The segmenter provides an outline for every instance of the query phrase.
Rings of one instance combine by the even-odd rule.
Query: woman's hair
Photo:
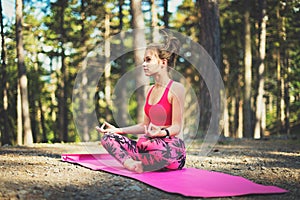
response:
[[[153,43],[148,45],[147,50],[152,50],[156,52],[157,56],[161,59],[166,59],[168,62],[168,66],[174,68],[176,64],[177,59],[180,49],[180,41],[175,37],[171,35],[168,35],[165,31],[161,31],[163,32],[163,36],[164,42],[163,40],[162,44],[157,43]]]

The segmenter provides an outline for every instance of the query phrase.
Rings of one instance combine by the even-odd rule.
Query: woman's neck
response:
[[[154,77],[155,82],[155,86],[159,87],[162,86],[164,87],[169,83],[170,79],[168,75],[164,76],[163,76],[158,75]]]

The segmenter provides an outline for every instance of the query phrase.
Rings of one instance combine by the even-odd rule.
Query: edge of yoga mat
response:
[[[161,172],[147,172],[140,174],[133,172],[127,170],[112,157],[108,154],[62,154],[61,159],[66,162],[78,164],[93,170],[99,170],[135,179],[156,188],[166,192],[178,194],[189,197],[201,197],[205,198],[239,196],[257,194],[279,194],[288,192],[287,190],[274,186],[267,186],[255,183],[243,177],[231,175],[223,173],[193,168],[185,168],[180,170]]]

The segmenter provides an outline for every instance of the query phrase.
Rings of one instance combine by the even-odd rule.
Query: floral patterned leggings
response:
[[[143,165],[143,170],[146,171],[171,170],[182,169],[185,164],[186,154],[184,142],[180,139],[176,137],[168,138],[149,138],[145,136],[141,136],[137,141],[130,139],[122,135],[111,133],[109,133],[104,135],[101,139],[101,143],[106,150],[122,164],[126,161],[125,160],[130,158],[134,160],[141,161]]]

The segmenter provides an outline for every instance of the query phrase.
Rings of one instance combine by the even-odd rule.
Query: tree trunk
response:
[[[59,137],[59,141],[67,142],[68,140],[68,107],[67,100],[68,96],[67,91],[67,72],[68,74],[67,67],[65,61],[65,52],[64,45],[66,41],[66,37],[65,33],[64,26],[63,26],[65,22],[64,17],[65,8],[67,7],[67,2],[68,1],[64,0],[59,4],[61,5],[60,14],[60,46],[61,68],[61,72],[58,83],[58,125]]]
[[[229,126],[229,111],[228,107],[229,105],[227,99],[224,106],[224,136],[226,137],[230,137]]]
[[[77,92],[79,92],[82,99],[79,106],[80,106],[79,112],[82,112],[82,115],[78,115],[82,117],[80,117],[79,122],[81,127],[77,127],[79,134],[80,135],[83,142],[86,142],[90,140],[90,133],[88,121],[88,110],[87,106],[88,98],[88,90],[87,92],[88,85],[87,85],[89,81],[88,80],[87,69],[86,62],[82,60],[81,64],[82,70],[82,80],[81,85],[82,89]],[[81,0],[81,12],[80,10],[81,17],[81,39],[82,49],[81,53],[83,58],[85,58],[88,52],[87,51],[87,47],[85,38],[86,32],[85,22],[86,18],[86,4],[85,0]]]
[[[281,16],[281,9],[282,4],[278,3],[276,12],[276,16],[278,20],[278,39],[279,45],[277,51],[277,89],[278,93],[277,98],[277,121],[277,134],[283,134],[285,131],[285,117],[286,119],[285,112],[285,81],[285,75],[284,62],[282,61],[286,58],[284,58],[286,34],[285,30],[284,17]]]
[[[231,106],[229,120],[230,125],[229,127],[230,137],[236,137],[235,133],[236,133],[237,122],[236,118],[237,114],[236,109],[236,96],[232,96],[231,101]]]
[[[220,33],[219,12],[217,0],[198,0],[198,4],[200,8],[201,15],[200,22],[200,35],[199,39],[200,43],[206,50],[213,60],[221,72],[221,64],[220,41]],[[203,79],[201,79],[200,84],[200,103],[201,101],[200,110],[201,110],[200,115],[200,126],[202,130],[207,131],[209,123],[211,114],[211,106],[210,95],[205,83]],[[216,92],[222,92],[220,91],[213,91]]]
[[[237,138],[243,138],[243,115],[243,105],[242,88],[242,76],[240,73],[238,76],[238,81],[236,97],[236,111],[237,115],[236,119],[237,125],[236,130],[236,134],[235,134]]]
[[[144,116],[143,108],[145,100],[145,86],[147,82],[147,79],[143,72],[141,65],[143,62],[144,53],[144,49],[139,49],[146,46],[146,42],[144,30],[145,27],[143,14],[141,8],[141,0],[137,0],[135,1],[131,1],[132,20],[133,24],[133,28],[135,29],[134,34],[134,39],[133,43],[134,47],[134,58],[136,67],[136,79],[137,85],[141,86],[141,87],[137,89],[137,94],[136,92],[138,105],[137,108],[137,123],[139,123],[143,121],[143,114]]]
[[[262,129],[262,120],[264,111],[263,110],[265,106],[263,104],[265,103],[263,99],[264,97],[264,74],[265,66],[264,66],[266,50],[266,25],[267,21],[266,8],[266,1],[264,0],[260,0],[262,1],[259,1],[261,9],[260,26],[261,30],[260,34],[259,51],[259,58],[258,79],[258,94],[256,100],[256,115],[254,134],[254,139],[260,139],[264,133],[261,133]]]
[[[105,67],[104,71],[105,83],[105,98],[107,106],[106,107],[106,119],[107,121],[111,121],[112,118],[111,113],[112,108],[111,89],[111,73],[110,54],[110,43],[109,39],[110,33],[110,18],[109,14],[106,14],[105,17],[105,31],[104,35],[105,41]]]
[[[221,73],[221,60],[220,39],[220,32],[219,11],[218,4],[217,0],[198,0],[199,2],[200,10],[201,14],[200,25],[200,41],[201,45],[205,48],[214,61],[216,65],[220,70]]]
[[[244,137],[249,138],[251,138],[253,133],[252,128],[252,121],[251,117],[252,113],[251,106],[251,95],[252,75],[252,60],[251,39],[251,33],[250,12],[250,1],[246,0],[245,1],[244,5],[245,7],[244,19],[245,29],[245,43],[244,56],[245,72],[244,99],[244,108],[243,106],[244,112],[243,110],[244,118],[244,126],[243,130],[244,134]]]
[[[18,67],[18,71],[20,87],[21,99],[23,121],[24,131],[24,144],[26,145],[30,145],[33,143],[33,139],[31,127],[29,108],[28,97],[28,90],[27,86],[28,82],[26,72],[26,67],[24,61],[23,37],[22,32],[23,9],[23,5],[22,0],[16,0],[16,35],[17,49]]]
[[[169,28],[169,16],[168,7],[169,1],[167,0],[163,0],[164,5],[163,3],[164,11],[163,18],[164,26],[165,28]]]
[[[155,2],[155,0],[150,0],[151,12],[151,19],[152,35],[152,41],[155,43],[159,42],[159,36],[158,21],[157,8]]]
[[[283,14],[281,22],[282,26],[281,31],[281,37],[282,45],[280,45],[282,48],[282,53],[283,55],[282,59],[283,71],[281,84],[281,88],[283,96],[283,106],[281,107],[282,111],[282,122],[284,130],[284,133],[288,135],[290,134],[290,127],[289,114],[290,105],[289,100],[290,102],[289,85],[289,55],[287,37],[287,17],[285,16],[287,11],[287,5],[284,5],[283,10]]]
[[[47,138],[46,127],[45,121],[44,112],[41,100],[39,98],[38,102],[39,112],[40,120],[40,124],[41,128],[40,126],[42,133],[42,142],[46,143],[47,142],[48,142]]]
[[[229,107],[230,105],[230,101],[227,97],[224,107],[225,108],[224,113],[224,135],[225,137],[229,137],[231,136],[230,131],[230,111]],[[223,78],[225,85],[226,96],[229,97],[229,85],[230,81],[229,80],[230,68],[230,64],[227,58],[225,57],[223,58],[224,68],[224,73]],[[231,103],[232,101],[233,97],[232,99],[231,97]]]
[[[9,126],[8,113],[7,108],[8,110],[8,95],[7,91],[8,91],[7,87],[6,74],[6,51],[5,46],[4,27],[3,23],[2,6],[2,1],[0,0],[0,13],[1,33],[1,47],[2,45],[1,52],[1,78],[2,79],[1,86],[1,94],[2,106],[0,109],[1,116],[4,118],[0,121],[3,123],[3,128],[0,130],[1,134],[1,143],[2,145],[7,144],[11,145],[12,143],[10,135]]]
[[[19,145],[23,145],[24,141],[23,140],[23,126],[22,111],[22,107],[21,102],[22,104],[21,97],[20,85],[18,82],[17,87],[17,144]]]
[[[127,112],[128,114],[128,106],[126,101],[124,101],[124,100],[126,96],[126,90],[123,89],[116,93],[116,100],[118,107],[118,112],[116,117],[117,117],[116,121],[118,122],[118,126],[123,127],[128,125]],[[121,31],[123,30],[123,10],[124,0],[120,0],[122,1],[119,1],[119,18],[120,22],[119,29]],[[121,75],[125,74],[126,70],[126,68],[124,67],[126,64],[125,57],[123,54],[120,58],[120,66],[121,64],[120,73]],[[123,52],[124,52],[124,38],[125,40],[124,32],[122,32],[120,34],[121,39],[120,44],[120,51]]]
[[[241,99],[239,99],[237,108],[238,112],[238,123],[237,132],[236,134],[237,138],[243,138],[243,100]]]
[[[290,135],[290,101],[289,84],[290,79],[289,76],[290,71],[289,64],[289,57],[287,49],[286,52],[285,57],[286,55],[285,62],[285,76],[284,93],[285,111],[285,131],[287,135]]]
[[[276,54],[277,60],[277,91],[276,112],[276,117],[277,121],[276,132],[278,135],[282,133],[283,125],[281,118],[282,119],[282,101],[283,103],[282,97],[281,82],[281,62],[280,64],[281,58],[280,54],[280,50],[278,47],[277,52],[277,56]]]

